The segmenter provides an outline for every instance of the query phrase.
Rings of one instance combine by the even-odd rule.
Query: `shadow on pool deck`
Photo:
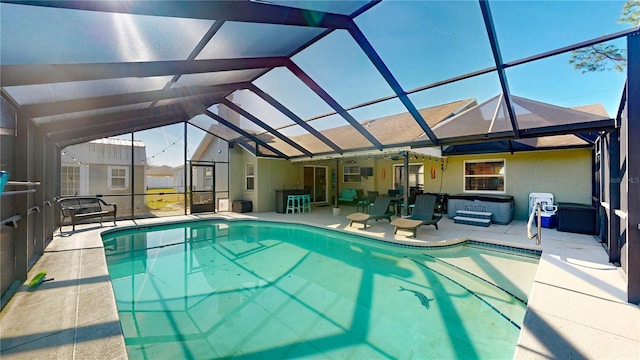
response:
[[[345,216],[355,211],[355,207],[343,206],[339,216],[333,216],[331,207],[314,208],[311,214],[247,213],[229,213],[120,221],[116,227],[109,225],[97,228],[95,224],[79,225],[75,233],[69,233],[67,227],[63,227],[64,233],[56,233],[42,256],[29,272],[29,279],[42,269],[56,279],[41,284],[36,290],[29,290],[27,285],[22,285],[0,314],[0,356],[4,359],[62,359],[77,358],[126,359],[127,355],[112,289],[108,275],[100,233],[106,230],[131,226],[218,217],[255,219],[309,224],[406,244],[447,244],[472,239],[543,250],[534,283],[529,294],[528,308],[514,359],[564,358],[606,359],[640,359],[640,306],[626,303],[626,286],[623,272],[609,263],[605,250],[594,236],[559,232],[554,229],[544,229],[540,248],[527,238],[525,222],[513,221],[507,225],[492,225],[488,228],[455,224],[445,216],[439,223],[440,231],[430,227],[420,227],[415,239],[408,238],[410,232],[399,231],[395,236],[387,220],[374,221],[365,231],[357,223],[351,228]]]

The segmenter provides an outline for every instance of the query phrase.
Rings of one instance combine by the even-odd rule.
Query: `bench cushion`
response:
[[[348,202],[354,201],[356,197],[356,193],[355,189],[342,189],[339,198],[340,201],[350,201]]]

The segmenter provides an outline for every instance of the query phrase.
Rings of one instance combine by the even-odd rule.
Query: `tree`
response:
[[[609,70],[613,69],[622,72],[626,68],[627,60],[627,56],[626,49],[621,49],[614,45],[598,44],[590,46],[572,51],[572,56],[568,63],[573,65],[575,70],[579,70],[583,73],[590,72]],[[635,26],[640,22],[640,0],[628,0],[623,7],[621,16],[618,21],[620,23],[629,23]]]
[[[626,50],[620,49],[614,45],[597,44],[572,51],[572,55],[568,63],[573,65],[575,70],[579,70],[583,73],[608,70],[614,69],[621,72],[626,68]]]

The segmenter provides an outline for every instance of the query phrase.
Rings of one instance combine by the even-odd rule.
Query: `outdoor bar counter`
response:
[[[301,195],[310,193],[309,190],[301,189],[276,189],[276,213],[285,213],[287,206],[287,195]]]

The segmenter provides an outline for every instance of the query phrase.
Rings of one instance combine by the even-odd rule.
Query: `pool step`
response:
[[[491,219],[492,213],[488,212],[482,212],[463,210],[457,210],[454,218],[454,223],[488,227],[491,223]]]
[[[455,216],[454,219],[454,223],[457,223],[471,225],[488,227],[491,223],[490,219],[484,219],[474,218],[459,216]]]
[[[491,219],[492,213],[490,212],[469,211],[467,211],[469,210],[457,210],[456,212],[456,216],[460,216],[472,218],[489,219]]]

